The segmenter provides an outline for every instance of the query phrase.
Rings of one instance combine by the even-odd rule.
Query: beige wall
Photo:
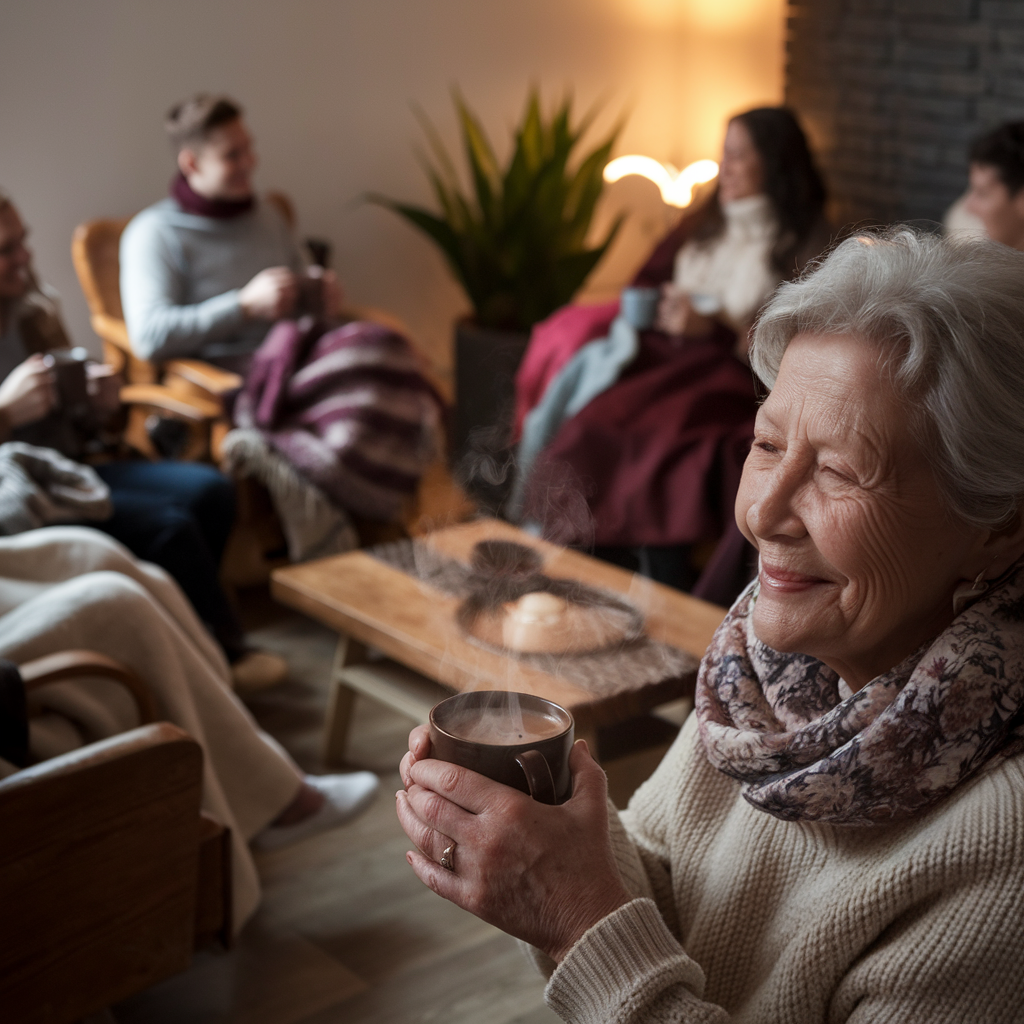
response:
[[[286,189],[296,200],[303,232],[333,239],[337,266],[354,300],[389,307],[444,361],[451,321],[465,306],[433,249],[390,214],[358,202],[368,189],[420,202],[429,198],[412,150],[419,133],[409,105],[418,101],[450,140],[455,136],[448,89],[457,82],[497,140],[504,141],[531,81],[551,96],[570,85],[582,107],[604,96],[609,117],[625,107],[632,112],[619,152],[639,152],[681,164],[718,152],[725,114],[748,106],[778,101],[782,93],[783,0],[360,0],[11,0],[3,6],[4,57],[0,69],[0,186],[11,193],[31,226],[39,270],[62,292],[69,324],[78,342],[96,347],[70,262],[69,239],[75,223],[90,217],[129,215],[162,195],[173,169],[160,126],[163,111],[176,99],[198,89],[228,92],[245,103],[262,158],[260,186]],[[601,289],[624,280],[670,217],[650,183],[628,178],[609,189],[603,217],[625,206],[636,214],[594,281]]]

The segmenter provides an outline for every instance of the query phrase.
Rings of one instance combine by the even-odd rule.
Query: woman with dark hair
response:
[[[792,277],[828,244],[824,215],[825,189],[795,115],[783,108],[759,108],[734,117],[727,129],[717,187],[705,203],[684,218],[656,249],[634,280],[634,287],[662,290],[653,329],[627,322],[618,302],[598,307],[568,307],[537,326],[517,378],[517,433],[523,431],[515,511],[520,519],[557,542],[593,547],[598,555],[714,601],[729,604],[747,580],[747,547],[728,523],[757,408],[753,379],[745,363],[748,332],[755,316],[779,283]],[[692,548],[714,542],[718,547],[699,580],[693,565]]]
[[[665,287],[665,295],[659,311],[658,326],[673,336],[710,334],[717,320],[738,333],[738,354],[745,357],[747,334],[754,315],[778,283],[791,277],[828,242],[823,216],[825,190],[796,117],[786,108],[759,108],[736,116],[728,125],[716,189],[708,202],[683,220],[659,246],[633,284]]]

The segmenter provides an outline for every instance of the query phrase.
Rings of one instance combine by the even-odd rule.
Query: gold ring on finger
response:
[[[454,872],[454,854],[456,845],[454,842],[445,848],[442,854],[439,862],[441,867],[449,871]]]

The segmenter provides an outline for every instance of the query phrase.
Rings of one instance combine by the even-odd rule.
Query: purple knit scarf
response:
[[[844,700],[836,673],[811,656],[779,653],[756,639],[750,619],[760,590],[756,580],[740,596],[717,631],[701,665],[697,683],[696,704],[700,733],[710,763],[743,783],[742,794],[754,806],[782,819],[864,825],[908,817],[944,797],[966,779],[1024,748],[1024,565],[1022,561],[955,619],[944,632],[896,666]]]
[[[252,210],[256,201],[252,195],[242,200],[210,199],[197,194],[189,185],[183,174],[179,173],[172,181],[170,187],[170,194],[178,203],[184,212],[215,219],[229,219],[239,216]]]

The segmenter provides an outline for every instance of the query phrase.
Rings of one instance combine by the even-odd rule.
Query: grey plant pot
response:
[[[456,474],[472,494],[494,513],[499,511],[512,479],[502,471],[508,465],[510,434],[514,404],[514,378],[529,342],[529,333],[480,327],[469,321],[460,321],[455,328],[455,409],[451,450]]]

